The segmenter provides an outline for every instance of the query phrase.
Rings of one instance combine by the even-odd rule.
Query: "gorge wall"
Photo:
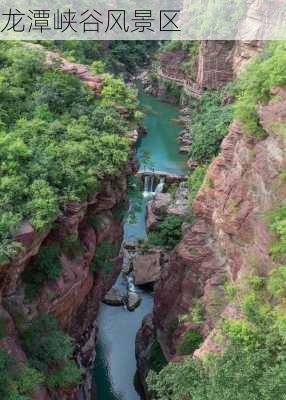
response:
[[[254,272],[263,276],[267,275],[273,266],[273,261],[269,254],[273,238],[267,217],[270,211],[281,204],[285,204],[286,197],[285,184],[283,180],[286,164],[286,142],[279,128],[285,123],[286,88],[274,88],[273,93],[276,97],[266,105],[260,107],[259,116],[261,125],[268,135],[262,141],[244,132],[238,122],[233,122],[228,133],[221,146],[221,153],[210,165],[204,183],[193,204],[192,211],[195,222],[184,230],[183,239],[171,254],[169,262],[162,272],[161,277],[155,288],[155,303],[153,317],[145,320],[137,338],[137,355],[140,375],[143,381],[148,371],[148,353],[155,339],[159,342],[167,360],[180,361],[178,354],[178,347],[184,339],[186,332],[196,331],[203,337],[203,343],[194,355],[200,358],[210,351],[219,353],[221,344],[213,339],[217,332],[217,324],[222,316],[236,318],[236,312],[224,291],[225,282],[237,283],[245,274]],[[200,322],[194,321],[191,316],[198,305],[205,311]]]
[[[85,374],[82,385],[66,389],[53,389],[48,391],[45,387],[39,387],[33,397],[38,400],[90,399],[92,382],[91,373],[95,355],[95,344],[97,332],[96,318],[101,300],[117,278],[121,267],[119,252],[123,237],[123,212],[127,206],[127,194],[128,176],[135,173],[137,165],[133,157],[135,152],[133,147],[138,137],[137,130],[125,134],[130,144],[130,158],[123,174],[118,177],[109,176],[101,180],[98,191],[89,196],[87,201],[80,204],[70,203],[65,207],[60,217],[44,231],[38,233],[28,221],[23,221],[13,239],[22,245],[21,252],[10,262],[0,266],[0,320],[1,326],[0,347],[15,359],[18,367],[26,366],[29,360],[23,348],[22,334],[33,318],[42,315],[50,314],[56,317],[62,331],[72,337],[75,343],[75,359]],[[27,295],[25,275],[41,251],[54,245],[59,246],[60,275],[55,279],[46,281],[32,298]],[[93,91],[95,96],[100,96],[103,83],[100,77],[92,75],[86,66],[69,62],[53,52],[46,52],[46,60],[49,65],[58,59],[61,71],[74,75],[81,80]],[[92,271],[91,266],[100,246],[107,241],[115,250],[112,261],[113,267],[111,271],[98,268]],[[125,117],[127,110],[118,105],[118,112]],[[33,44],[26,47],[43,48]]]
[[[116,216],[116,207],[126,201],[127,175],[118,180],[104,182],[102,190],[94,195],[90,201],[79,206],[70,205],[65,214],[57,223],[58,228],[54,228],[42,234],[37,234],[30,225],[24,224],[16,239],[25,247],[25,252],[10,264],[1,268],[0,280],[1,302],[1,321],[4,321],[6,336],[0,340],[1,348],[6,349],[21,364],[26,362],[26,357],[21,347],[18,331],[21,317],[21,323],[41,314],[53,314],[58,320],[63,331],[73,337],[77,344],[75,358],[83,368],[91,367],[95,356],[96,318],[100,302],[107,290],[111,287],[121,267],[119,260],[114,260],[115,266],[112,272],[107,274],[99,270],[93,274],[91,270],[91,262],[95,255],[98,247],[106,240],[119,248],[122,241],[123,233],[122,219]],[[43,286],[35,300],[30,301],[25,298],[25,284],[22,279],[22,275],[41,247],[57,243],[64,247],[64,243],[71,234],[81,242],[81,251],[76,255],[67,255],[63,251],[60,256],[61,266],[61,276],[55,281],[49,282]],[[89,392],[91,388],[91,379],[87,374],[87,379],[84,385],[79,389],[75,389],[70,393],[59,391],[49,397],[43,388],[39,395],[38,399],[51,398],[55,399],[70,398],[89,398]],[[100,221],[96,227],[90,221],[95,218]]]

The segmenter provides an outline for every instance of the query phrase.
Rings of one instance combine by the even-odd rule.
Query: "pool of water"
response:
[[[96,385],[96,400],[140,400],[140,394],[135,390],[134,379],[136,371],[135,348],[135,338],[144,316],[152,311],[153,303],[153,295],[136,287],[142,298],[141,304],[135,311],[130,312],[121,307],[113,307],[102,304],[98,319],[99,333],[97,347],[97,353],[94,371],[94,377]],[[138,156],[144,150],[149,151],[153,167],[157,170],[179,174],[185,173],[186,167],[186,157],[177,153],[179,148],[176,137],[182,128],[174,120],[178,115],[178,107],[164,103],[155,98],[140,92],[140,98],[141,104],[151,110],[145,117],[145,125],[148,131],[147,135],[143,137],[137,147]],[[146,211],[146,204],[150,199],[142,196],[142,209],[137,215],[135,224],[126,223],[124,227],[124,240],[146,237],[146,227],[145,223]],[[126,290],[126,282],[122,273],[115,284],[119,289]]]
[[[137,152],[139,156],[145,149],[150,153],[151,165],[155,170],[177,174],[182,174],[186,172],[186,156],[178,153],[179,147],[176,139],[178,135],[183,128],[179,124],[174,121],[178,116],[178,106],[162,102],[154,97],[145,94],[144,92],[140,91],[140,104],[150,111],[147,113],[144,122],[145,127],[147,128],[148,134],[144,136],[138,144]]]

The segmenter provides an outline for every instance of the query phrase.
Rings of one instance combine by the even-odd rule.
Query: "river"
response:
[[[98,319],[99,331],[96,360],[94,370],[94,377],[96,385],[96,400],[140,400],[140,396],[136,390],[134,383],[134,379],[136,371],[135,348],[135,338],[144,316],[152,311],[153,303],[153,295],[136,287],[136,292],[140,293],[142,300],[141,305],[132,313],[121,307],[111,307],[102,303]],[[179,174],[183,174],[186,170],[186,157],[178,153],[179,146],[176,138],[182,127],[174,121],[178,114],[178,107],[163,102],[154,97],[147,95],[140,90],[139,94],[140,104],[150,110],[145,117],[144,124],[149,133],[141,139],[137,146],[137,155],[146,149],[150,154],[152,166],[157,170]],[[142,209],[137,214],[135,224],[124,223],[124,240],[144,238],[146,234],[145,222],[146,212],[146,202],[151,199],[142,195]],[[126,282],[121,274],[115,285],[126,290]]]

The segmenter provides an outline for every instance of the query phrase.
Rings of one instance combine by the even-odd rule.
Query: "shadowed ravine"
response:
[[[140,293],[142,300],[141,304],[135,311],[131,312],[122,307],[113,307],[102,304],[98,320],[99,332],[96,360],[94,371],[94,377],[96,385],[96,400],[137,400],[141,398],[134,387],[134,379],[136,371],[135,348],[135,338],[144,316],[152,311],[153,303],[152,294],[135,287],[136,292]],[[140,97],[141,104],[153,110],[145,116],[145,126],[149,133],[142,138],[137,148],[138,155],[144,150],[150,151],[152,166],[158,170],[178,174],[184,174],[186,157],[177,153],[179,148],[176,137],[182,128],[172,120],[178,116],[178,107],[164,103],[153,97],[148,96],[141,92]],[[124,240],[144,237],[146,233],[145,227],[146,203],[151,198],[142,194],[142,209],[137,215],[135,224],[124,224]],[[126,280],[120,275],[115,286],[126,289]]]

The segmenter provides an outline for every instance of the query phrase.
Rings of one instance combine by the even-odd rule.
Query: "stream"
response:
[[[153,294],[136,287],[131,288],[139,293],[142,299],[140,306],[135,311],[130,312],[123,307],[114,307],[102,304],[99,314],[98,321],[99,330],[96,359],[94,370],[94,377],[96,384],[95,400],[140,400],[140,394],[136,391],[135,378],[136,369],[135,350],[135,338],[144,316],[152,311],[153,303]],[[179,146],[176,140],[177,135],[183,128],[173,120],[179,115],[179,108],[161,101],[154,97],[145,94],[139,90],[139,98],[142,105],[150,110],[145,117],[144,124],[148,132],[140,141],[137,146],[137,156],[144,150],[149,150],[152,166],[157,170],[178,174],[183,174],[186,170],[186,156],[178,153]],[[146,215],[146,204],[153,195],[145,192],[142,196],[142,210],[136,214],[136,223],[130,224],[126,222],[124,228],[124,241],[146,237],[145,219]],[[114,286],[125,292],[127,283],[126,279],[121,273]]]

